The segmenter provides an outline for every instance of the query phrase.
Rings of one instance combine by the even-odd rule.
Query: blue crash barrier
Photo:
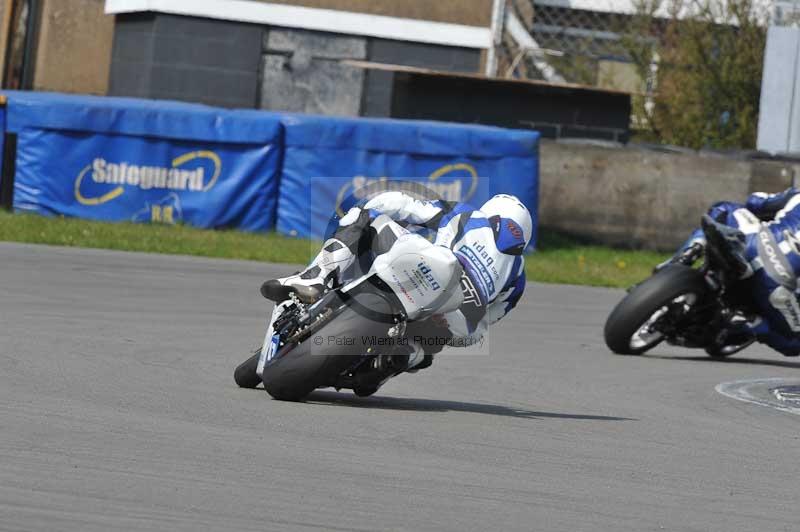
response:
[[[18,134],[14,194],[14,210],[50,215],[56,214],[109,221],[160,222],[183,222],[203,228],[233,227],[253,231],[264,231],[274,228],[283,134],[278,115],[254,111],[229,111],[185,103],[24,92],[8,92],[7,131]]]
[[[5,152],[5,135],[3,134],[6,130],[6,101],[0,97],[0,168],[2,168],[3,161],[3,157]],[[0,179],[2,179],[1,175]]]
[[[431,122],[317,117],[305,115],[284,116],[285,150],[279,193],[277,228],[283,234],[305,237],[321,238],[330,232],[336,222],[330,219],[334,208],[341,217],[349,207],[361,200],[371,191],[421,184],[435,196],[448,201],[465,201],[478,207],[492,195],[503,192],[517,195],[533,214],[535,228],[538,209],[538,132]],[[397,185],[395,179],[406,183]]]
[[[331,213],[343,214],[351,206],[365,197],[365,187],[372,192],[397,187],[397,179],[423,186],[435,196],[448,201],[466,201],[477,206],[497,192],[513,193],[522,199],[535,218],[538,211],[538,132],[415,121],[334,118],[243,110],[233,111],[186,103],[25,92],[3,92],[8,98],[5,131],[17,134],[16,171],[13,198],[15,210],[114,221],[185,223],[206,228],[232,227],[254,231],[277,229],[287,235],[322,238],[332,226]]]

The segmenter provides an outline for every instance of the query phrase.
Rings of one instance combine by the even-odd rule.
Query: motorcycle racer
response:
[[[695,230],[676,255],[677,259],[694,246],[706,247],[711,238],[725,249],[728,261],[746,289],[750,291],[758,315],[734,318],[729,329],[729,334],[749,335],[787,356],[800,356],[800,309],[798,283],[800,272],[800,190],[792,188],[777,194],[755,193],[749,196],[745,203],[722,202],[714,204],[704,218],[704,228]]]
[[[284,301],[294,294],[303,302],[309,303],[317,300],[328,287],[337,286],[354,278],[360,266],[359,259],[370,261],[389,250],[399,238],[413,239],[420,255],[446,250],[457,260],[463,298],[457,310],[436,314],[429,320],[410,323],[405,337],[409,338],[407,372],[431,366],[433,355],[446,346],[468,346],[480,341],[489,326],[498,321],[515,307],[525,289],[524,252],[532,236],[533,224],[529,210],[514,196],[502,194],[493,197],[478,209],[464,203],[420,200],[402,192],[393,191],[379,194],[363,206],[351,208],[339,222],[336,233],[324,243],[320,252],[307,268],[297,274],[267,281],[261,287],[262,296],[276,302]],[[406,225],[422,227],[436,232],[433,243],[418,235],[411,235]]]

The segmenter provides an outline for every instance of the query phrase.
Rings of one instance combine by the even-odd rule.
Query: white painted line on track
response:
[[[796,379],[774,378],[765,379],[756,379],[742,380],[718,384],[715,389],[718,393],[736,400],[771,408],[796,415],[800,415],[800,402],[787,400],[779,393],[775,393],[777,388],[788,386],[800,386],[800,380]],[[796,407],[787,403],[797,403]]]

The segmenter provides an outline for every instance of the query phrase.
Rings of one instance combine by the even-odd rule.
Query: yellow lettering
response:
[[[174,224],[174,208],[171,206],[162,206],[153,205],[151,208],[151,223],[159,223]]]
[[[220,177],[223,163],[218,155],[211,151],[202,150],[184,154],[172,161],[172,168],[133,165],[127,162],[109,163],[103,158],[98,157],[77,176],[74,183],[74,193],[76,201],[83,205],[97,206],[109,202],[123,195],[125,191],[124,186],[137,187],[143,190],[157,189],[188,190],[195,192],[205,192],[213,188]],[[84,197],[81,191],[81,185],[88,174],[95,183],[110,185],[121,185],[97,197]],[[206,160],[213,163],[214,169],[208,183],[204,183],[208,170],[207,165],[191,169],[179,168],[192,160]],[[164,209],[160,207],[151,207],[151,216],[154,221],[161,221],[173,214],[165,214]]]

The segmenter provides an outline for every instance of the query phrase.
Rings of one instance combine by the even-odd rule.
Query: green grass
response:
[[[528,279],[541,282],[626,288],[650,276],[655,265],[665,260],[670,255],[656,252],[623,250],[600,246],[584,244],[563,236],[544,232],[540,235],[539,250],[526,259],[526,272]]]
[[[201,230],[185,226],[147,225],[124,223],[115,224],[67,218],[50,218],[32,215],[12,214],[0,210],[0,241],[18,242],[158,253],[178,254],[272,262],[301,264],[308,262],[318,249],[319,244],[313,241],[289,238],[274,234],[256,234],[233,231],[215,231]],[[626,287],[647,277],[655,264],[663,260],[667,255],[648,252],[621,250],[583,244],[567,237],[544,232],[540,237],[539,251],[526,258],[526,270],[529,280],[541,282],[616,287]]]
[[[234,231],[220,231],[202,230],[182,225],[149,225],[126,223],[104,223],[71,218],[53,218],[24,214],[11,214],[0,210],[0,241],[6,241],[144,252],[174,254],[286,263],[306,263],[312,256],[314,243],[306,240],[288,238],[275,234],[259,234]]]

